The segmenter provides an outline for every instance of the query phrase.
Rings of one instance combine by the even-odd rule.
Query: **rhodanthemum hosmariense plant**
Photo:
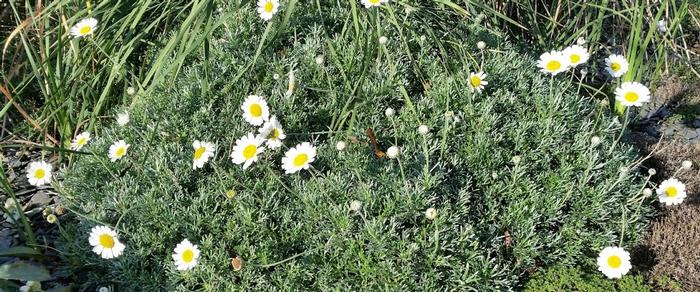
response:
[[[204,57],[192,59],[175,80],[146,95],[138,95],[127,125],[107,127],[87,148],[97,154],[81,157],[73,167],[58,175],[64,180],[60,188],[63,200],[76,212],[75,223],[65,228],[74,240],[64,240],[60,246],[84,288],[111,283],[122,289],[227,290],[243,287],[301,289],[398,289],[423,290],[448,287],[483,290],[512,289],[522,284],[527,271],[557,265],[584,265],[594,271],[599,250],[607,246],[632,244],[638,239],[650,207],[637,201],[642,181],[635,176],[634,154],[630,146],[613,142],[621,129],[605,109],[576,94],[576,85],[563,78],[546,76],[538,71],[534,57],[515,52],[511,46],[436,5],[386,2],[366,8],[358,3],[309,4],[284,1],[268,22],[259,17],[256,2],[239,8],[214,35]],[[107,260],[91,252],[88,237],[91,228],[110,225],[126,247],[119,257]],[[193,141],[207,141],[217,147],[203,167],[193,167],[196,151]],[[273,115],[286,136],[279,147],[266,147],[275,131],[263,130]],[[111,143],[122,140],[129,145],[128,154],[112,162],[108,155]],[[472,71],[488,78],[476,91]],[[488,41],[489,50],[477,50],[477,41]]]

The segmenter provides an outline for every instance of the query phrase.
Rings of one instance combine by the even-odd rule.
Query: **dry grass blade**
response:
[[[14,101],[12,96],[8,89],[4,85],[0,85],[0,91],[4,95],[6,100],[10,103],[14,105],[15,108],[20,114],[36,131],[40,132],[44,132],[44,130],[37,122],[32,119],[29,115],[19,104]],[[46,138],[56,145],[60,145],[57,139],[53,138],[49,133],[45,133]]]

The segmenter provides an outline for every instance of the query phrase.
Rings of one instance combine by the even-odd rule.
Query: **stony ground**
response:
[[[65,282],[71,276],[58,265],[62,263],[53,245],[59,234],[58,226],[47,222],[43,213],[44,209],[50,208],[55,215],[66,214],[61,206],[56,192],[49,186],[36,187],[29,184],[25,176],[25,170],[30,162],[41,158],[39,152],[7,150],[0,154],[4,169],[25,214],[31,222],[32,229],[44,256],[37,260],[51,271],[53,280],[43,283],[45,287],[53,287]],[[0,250],[14,246],[25,245],[17,228],[3,217],[0,227]],[[18,258],[6,257],[0,257],[0,264],[16,261]],[[9,197],[5,192],[0,191],[0,203],[4,204]]]
[[[694,144],[700,143],[700,84],[693,81],[685,81],[678,77],[670,78],[655,90],[654,95],[656,97],[648,111],[642,113],[644,117],[640,121],[636,126],[636,130],[643,132],[654,138],[660,138],[663,136],[665,140],[676,140],[680,143],[687,142]]]
[[[651,279],[660,280],[665,276],[673,279],[681,284],[685,291],[700,291],[700,254],[696,251],[700,243],[700,145],[697,138],[691,139],[676,136],[674,139],[662,140],[644,133],[640,133],[637,142],[644,155],[651,155],[646,164],[647,167],[656,169],[657,173],[651,180],[659,184],[663,179],[674,176],[686,184],[688,196],[683,204],[669,207],[659,205],[659,215],[652,221],[644,243],[637,251],[640,261],[637,263],[641,270],[646,272]],[[689,160],[693,162],[693,168],[689,170],[679,170],[683,160]]]

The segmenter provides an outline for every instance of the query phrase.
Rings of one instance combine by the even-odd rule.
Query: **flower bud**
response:
[[[46,218],[47,222],[51,224],[53,224],[58,220],[56,215],[52,214],[49,214]]]
[[[357,212],[362,208],[362,202],[361,202],[357,200],[352,200],[349,206],[350,210]]]
[[[421,135],[425,135],[429,133],[429,129],[427,125],[421,125],[418,127],[418,131]]]
[[[688,160],[684,160],[682,163],[682,168],[686,170],[688,170],[692,168],[692,162]]]
[[[385,111],[386,118],[387,117],[391,117],[395,115],[395,110],[392,108],[387,108]]]
[[[397,158],[399,154],[399,148],[396,146],[392,146],[388,148],[386,152],[388,158],[393,159]]]

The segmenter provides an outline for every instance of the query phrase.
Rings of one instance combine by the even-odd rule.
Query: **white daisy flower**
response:
[[[377,7],[381,5],[383,3],[388,2],[388,0],[361,0],[361,2],[366,8]]]
[[[605,59],[606,66],[606,70],[611,76],[616,78],[621,76],[625,74],[628,70],[629,64],[625,57],[621,55],[614,54],[609,56],[609,57]]]
[[[124,112],[122,113],[117,115],[116,121],[119,126],[123,126],[127,124],[128,123],[130,119],[129,114],[128,112]]]
[[[541,68],[541,72],[546,73],[553,75],[556,75],[567,70],[569,66],[569,60],[563,53],[558,51],[552,50],[553,51],[543,53],[540,57],[538,61],[538,67]]]
[[[172,257],[177,267],[177,270],[188,270],[194,268],[197,264],[198,259],[200,255],[200,251],[197,245],[193,245],[188,239],[185,239],[175,247]]]
[[[650,100],[650,93],[649,89],[645,86],[637,82],[623,82],[620,87],[615,89],[615,99],[619,102],[624,106],[642,106],[642,104]]]
[[[629,253],[622,248],[618,247],[606,247],[601,251],[597,260],[598,270],[602,272],[602,273],[609,278],[620,278],[624,275],[628,273],[631,268],[630,258]]]
[[[488,75],[482,72],[474,73],[475,72],[470,72],[469,77],[469,87],[471,92],[476,91],[480,94],[486,85],[488,85],[488,81],[484,80],[487,76]]]
[[[345,142],[343,141],[338,141],[336,144],[336,149],[339,151],[343,151],[346,147],[347,146]]]
[[[244,111],[244,117],[246,121],[255,126],[259,126],[269,119],[269,110],[266,102],[263,96],[251,95],[246,98],[246,99],[240,108]]]
[[[97,226],[92,228],[89,238],[89,242],[92,247],[93,245],[93,251],[100,256],[105,259],[110,259],[118,257],[122,254],[125,248],[125,245],[121,243],[118,239],[116,232],[106,226]]]
[[[263,20],[268,21],[277,13],[280,5],[278,0],[259,0],[257,4],[257,11],[259,15]]]
[[[73,37],[84,37],[93,33],[97,26],[98,22],[96,19],[92,18],[85,18],[80,21],[71,28],[70,33]]]
[[[127,154],[127,151],[130,146],[131,145],[127,144],[124,140],[119,140],[110,146],[109,151],[109,157],[112,162],[116,162],[115,161],[120,159]]]
[[[297,172],[303,169],[308,169],[311,163],[315,160],[316,154],[316,148],[306,141],[302,143],[297,145],[293,148],[289,149],[286,153],[284,158],[282,158],[282,167],[285,171],[285,173],[289,174]]]
[[[44,161],[34,161],[36,162],[31,162],[27,170],[27,177],[30,184],[36,186],[40,186],[51,183],[52,177],[52,166]]]
[[[261,147],[264,141],[262,137],[253,135],[252,133],[248,133],[247,135],[237,140],[233,150],[231,154],[232,162],[236,164],[243,164],[243,169],[247,169],[250,165],[258,160],[258,154],[262,153],[266,149],[263,147]]]
[[[481,41],[478,41],[477,43],[477,47],[479,50],[483,50],[487,47],[486,46],[485,42]]]
[[[206,162],[207,163],[210,157],[213,156],[215,149],[215,145],[209,142],[203,141],[195,140],[192,145],[194,149],[193,164],[193,169],[202,168]]]
[[[274,115],[272,116],[269,121],[265,122],[265,123],[259,130],[260,135],[265,139],[266,144],[270,149],[274,149],[279,148],[282,144],[282,142],[286,137],[283,130],[281,125]]]
[[[659,197],[660,203],[664,203],[667,205],[676,205],[682,203],[686,196],[686,188],[684,184],[678,180],[674,178],[670,178],[663,181],[657,189],[656,192]]]
[[[75,137],[71,143],[71,150],[79,151],[80,150],[91,140],[90,133],[88,132],[83,132]]]
[[[568,47],[562,52],[569,60],[570,66],[574,68],[581,64],[585,64],[589,59],[590,55],[587,49],[579,45],[573,45]]]
[[[285,94],[285,97],[290,97],[293,93],[296,86],[296,79],[294,71],[291,67],[290,70],[288,74],[288,89]]]

